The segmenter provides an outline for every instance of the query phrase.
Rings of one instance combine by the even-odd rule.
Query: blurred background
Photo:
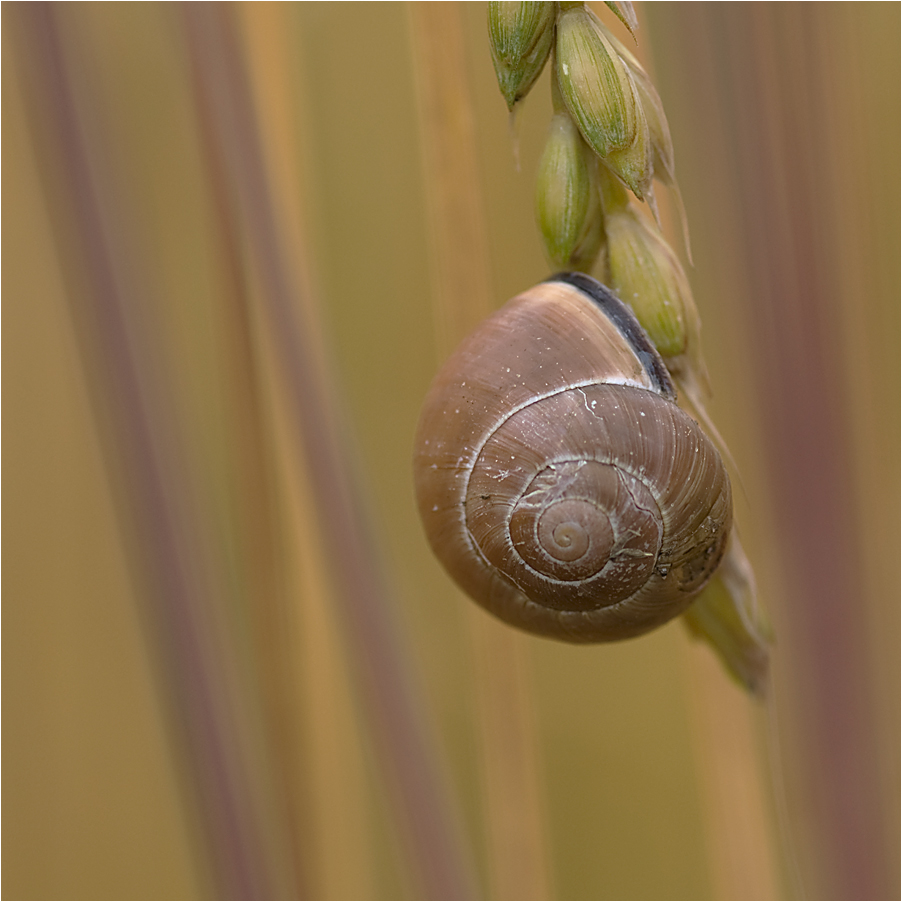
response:
[[[639,46],[668,112],[695,260],[691,270],[714,394],[710,409],[742,473],[737,516],[777,638],[767,702],[750,701],[678,622],[627,644],[577,648],[513,633],[460,596],[428,551],[414,508],[409,460],[419,406],[434,372],[465,324],[548,275],[532,216],[533,176],[551,111],[546,72],[511,123],[491,70],[483,3],[3,4],[5,545],[3,895],[10,898],[899,898],[899,6],[894,3],[639,4]],[[598,13],[623,40],[627,32],[601,4]]]

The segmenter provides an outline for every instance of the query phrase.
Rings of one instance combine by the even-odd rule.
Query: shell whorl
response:
[[[630,312],[600,284],[584,276],[566,275],[543,283],[509,302],[460,346],[436,378],[425,405],[416,442],[415,473],[419,508],[432,547],[452,576],[471,596],[501,618],[528,630],[574,641],[602,641],[638,635],[681,613],[711,575],[724,551],[731,523],[730,483],[716,449],[693,420],[676,406],[667,371]]]

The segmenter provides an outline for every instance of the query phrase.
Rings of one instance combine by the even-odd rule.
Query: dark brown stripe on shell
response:
[[[659,353],[629,307],[617,297],[611,290],[595,279],[582,273],[574,272],[562,272],[551,277],[545,282],[561,282],[571,285],[589,298],[616,326],[632,347],[647,373],[661,395],[675,401],[676,393],[668,371]]]

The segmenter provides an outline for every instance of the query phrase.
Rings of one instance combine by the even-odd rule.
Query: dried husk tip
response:
[[[609,31],[606,36],[632,76],[646,120],[653,157],[654,176],[668,187],[675,183],[674,155],[671,134],[661,99],[650,78],[635,56]]]
[[[726,555],[715,575],[683,616],[684,622],[692,635],[708,642],[721,659],[726,668],[736,681],[753,694],[763,696],[766,690],[770,651],[773,640],[772,628],[757,605],[755,585],[751,568],[734,529]]]
[[[623,2],[613,2],[613,0],[605,0],[606,5],[620,20],[630,32],[631,36],[636,40],[636,33],[638,29],[638,21],[633,4],[627,0],[623,0]]]

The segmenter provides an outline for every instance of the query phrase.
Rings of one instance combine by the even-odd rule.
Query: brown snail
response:
[[[513,298],[463,342],[438,374],[428,394],[417,432],[414,463],[417,501],[430,545],[451,576],[475,600],[503,620],[528,631],[576,642],[601,642],[640,635],[682,613],[711,577],[724,554],[732,523],[731,484],[719,453],[694,420],[678,407],[667,368],[629,309],[601,284],[582,274],[565,272]]]

